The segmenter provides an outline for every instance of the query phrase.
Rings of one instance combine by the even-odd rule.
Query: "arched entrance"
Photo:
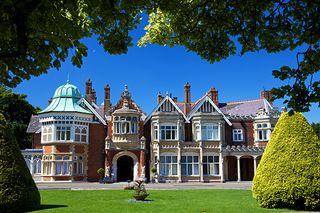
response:
[[[129,156],[126,155],[119,157],[117,161],[117,181],[120,182],[131,180],[131,181],[133,180],[133,176],[134,162],[132,158]]]

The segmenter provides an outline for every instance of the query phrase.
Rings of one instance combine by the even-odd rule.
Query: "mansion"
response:
[[[191,102],[191,87],[188,82],[184,86],[184,101],[178,101],[178,97],[157,95],[157,103],[154,109],[150,114],[146,115],[132,97],[126,85],[117,103],[112,105],[110,99],[110,88],[107,84],[104,89],[104,101],[102,105],[96,105],[96,94],[90,79],[86,82],[85,96],[81,95],[77,87],[68,82],[57,88],[47,107],[36,115],[31,117],[27,132],[32,134],[32,149],[22,150],[27,164],[35,180],[42,181],[97,181],[101,177],[97,173],[98,168],[104,168],[106,179],[118,182],[141,179],[154,180],[161,182],[200,182],[252,180],[261,157],[280,114],[278,110],[272,106],[270,91],[261,91],[259,99],[225,103],[220,102],[217,89],[212,88],[195,102]]]

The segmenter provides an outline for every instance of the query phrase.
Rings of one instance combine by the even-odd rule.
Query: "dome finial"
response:
[[[122,93],[122,97],[127,97],[131,98],[131,95],[128,89],[128,87],[129,86],[125,85],[124,90]]]
[[[67,79],[67,83],[69,83],[70,73],[68,71]]]

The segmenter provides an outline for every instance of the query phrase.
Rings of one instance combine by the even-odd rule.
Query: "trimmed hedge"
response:
[[[13,132],[9,124],[5,120],[4,116],[0,113],[0,212],[21,212],[39,208],[40,206],[40,195],[27,166],[19,149],[16,141],[14,137]]]
[[[272,208],[283,208],[313,210],[320,210],[320,142],[317,136],[307,121],[301,113],[295,113],[291,116],[287,113],[283,113],[277,123],[258,167],[253,182],[253,196],[261,207]]]

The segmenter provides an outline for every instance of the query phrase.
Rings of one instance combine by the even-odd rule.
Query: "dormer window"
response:
[[[136,134],[137,132],[137,117],[125,116],[115,116],[114,119],[114,133],[117,134]]]

